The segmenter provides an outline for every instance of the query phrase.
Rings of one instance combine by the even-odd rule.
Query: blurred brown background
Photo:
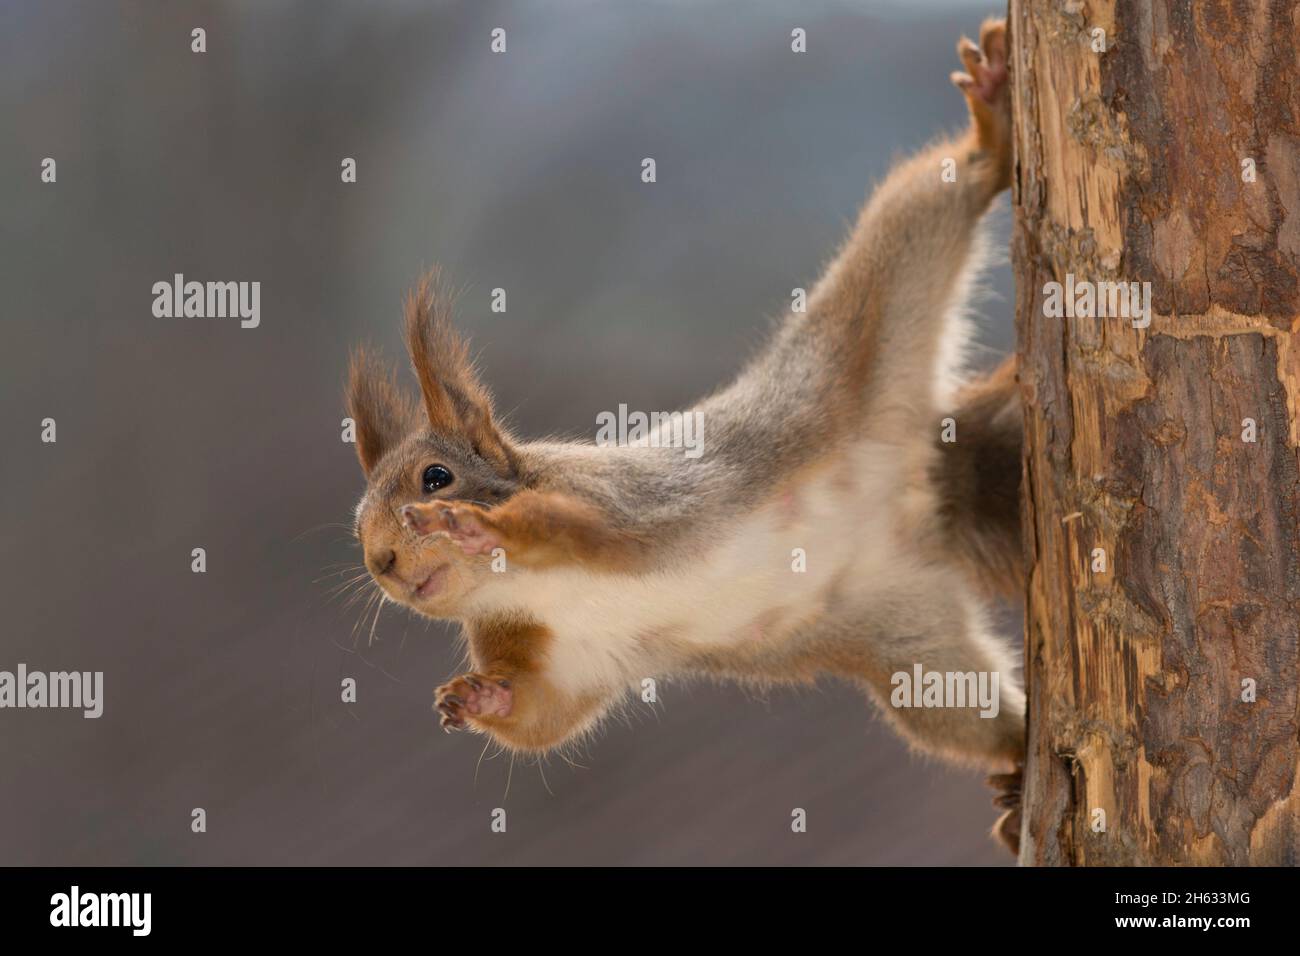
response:
[[[0,668],[104,670],[105,716],[93,721],[69,711],[0,710],[0,864],[1002,864],[1010,861],[985,835],[995,816],[979,774],[915,760],[854,691],[836,685],[761,699],[713,685],[660,685],[661,703],[607,729],[574,765],[483,760],[481,739],[439,732],[430,691],[458,668],[448,631],[389,607],[353,651],[357,611],[328,600],[332,566],[359,558],[344,527],[362,483],[351,446],[340,442],[341,384],[349,345],[370,339],[396,357],[400,297],[424,266],[440,262],[464,289],[460,313],[502,407],[522,434],[591,433],[599,409],[679,407],[733,374],[796,285],[809,285],[890,159],[963,120],[961,97],[949,86],[954,41],[998,4],[834,2],[111,3],[27,0],[0,7],[0,203],[4,211],[0,490]],[[261,328],[244,330],[235,319],[155,319],[150,286],[179,272],[196,279],[262,281]],[[1009,276],[995,271],[982,340],[999,351],[1010,345]],[[508,30],[508,54],[489,54],[489,30]],[[358,159],[359,183],[340,183],[342,157]],[[789,52],[794,26],[808,29],[809,53]],[[640,183],[642,157],[658,160],[658,184]],[[191,548],[207,548],[208,573],[190,573]],[[490,290],[507,288],[509,312],[490,313]],[[790,833],[791,808],[808,810],[808,833]],[[341,704],[339,683],[356,677],[359,703]],[[57,419],[58,444],[39,442],[42,418]],[[207,809],[208,833],[190,833],[191,808]],[[192,27],[207,28],[208,53],[190,52]],[[57,185],[38,180],[45,156],[58,160]],[[490,833],[490,812],[507,808],[508,833]]]

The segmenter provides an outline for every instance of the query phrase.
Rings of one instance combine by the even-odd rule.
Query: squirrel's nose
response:
[[[367,552],[365,558],[366,566],[374,576],[379,577],[391,570],[396,560],[396,554],[392,549],[384,548],[371,552]]]

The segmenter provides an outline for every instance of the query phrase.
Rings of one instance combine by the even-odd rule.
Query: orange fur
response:
[[[528,489],[518,493],[501,505],[490,509],[473,504],[445,501],[415,502],[405,507],[421,528],[440,529],[456,538],[471,531],[485,535],[491,541],[482,547],[486,553],[497,547],[503,549],[507,560],[520,566],[536,569],[566,564],[579,564],[596,570],[621,571],[633,569],[647,561],[649,550],[645,542],[631,534],[613,528],[606,515],[589,503],[563,493]]]
[[[420,387],[430,426],[438,433],[463,436],[475,452],[493,464],[507,470],[513,469],[513,454],[510,442],[495,422],[490,395],[480,382],[469,355],[468,344],[451,323],[451,297],[442,284],[437,270],[431,270],[420,281],[405,303],[405,331],[407,346]]]
[[[347,394],[348,415],[354,420],[357,452],[364,473],[369,475],[387,449],[402,439],[418,420],[414,405],[396,383],[392,370],[366,349],[358,348],[351,356]]]
[[[451,695],[464,696],[466,676],[495,681],[507,680],[514,690],[514,706],[508,717],[459,715],[474,729],[488,733],[501,742],[517,750],[544,752],[572,737],[599,714],[603,701],[595,697],[578,698],[560,691],[545,675],[542,663],[553,636],[546,628],[526,618],[512,616],[476,621],[468,630],[471,660],[475,670],[469,675],[461,675],[435,691],[442,713],[457,712],[453,704],[450,709],[446,703]]]

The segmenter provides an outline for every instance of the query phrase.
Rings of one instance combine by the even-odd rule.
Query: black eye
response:
[[[453,474],[445,467],[441,465],[431,465],[424,470],[422,478],[422,489],[424,494],[429,494],[450,484],[454,479]]]

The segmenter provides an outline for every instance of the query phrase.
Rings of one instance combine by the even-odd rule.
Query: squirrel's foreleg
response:
[[[514,750],[544,752],[574,738],[595,721],[605,707],[610,695],[591,692],[576,695],[561,688],[547,671],[547,651],[554,635],[539,623],[520,616],[504,615],[467,623],[466,628],[473,671],[459,676],[435,690],[435,708],[440,714],[443,728],[448,730],[468,728],[491,735],[499,744]]]
[[[525,489],[493,509],[462,501],[442,500],[406,505],[402,510],[403,523],[422,534],[442,532],[458,544],[467,555],[488,555],[500,551],[508,563],[535,569],[572,563],[605,570],[632,569],[649,554],[645,542],[631,531],[618,528],[608,515],[597,506],[565,493]]]

